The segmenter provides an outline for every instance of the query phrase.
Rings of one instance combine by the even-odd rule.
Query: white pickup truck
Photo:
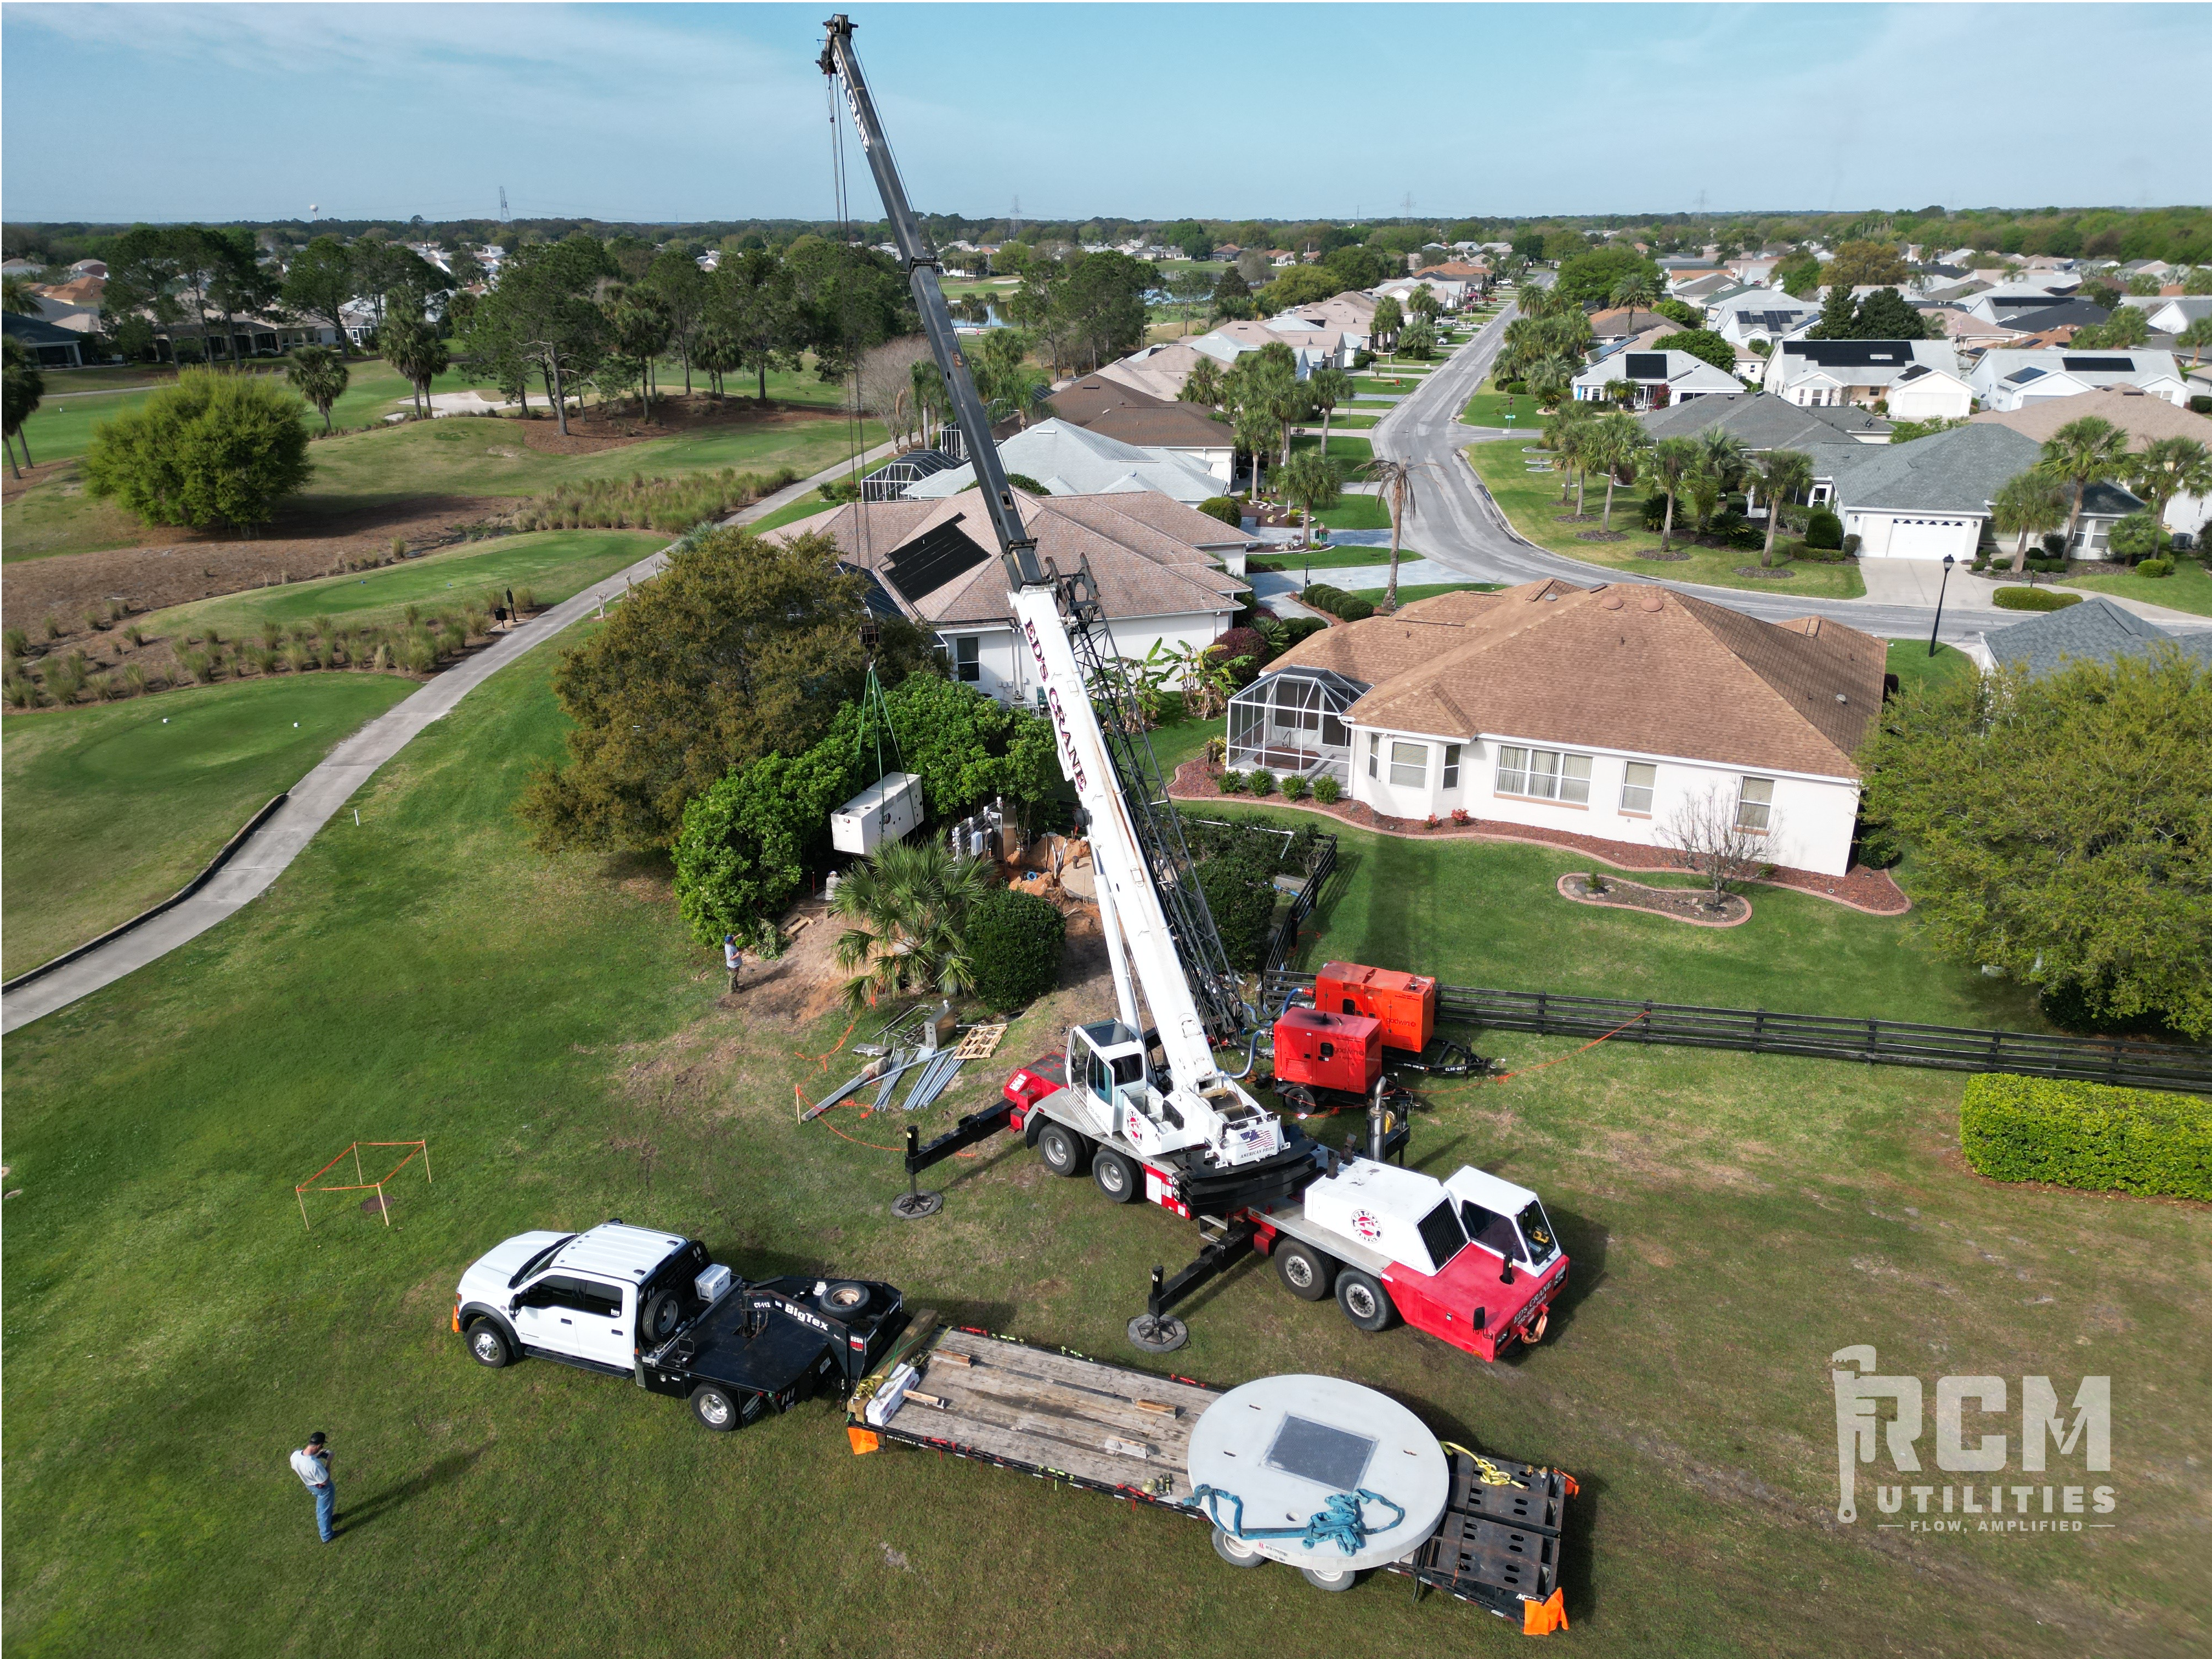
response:
[[[499,1369],[528,1355],[634,1382],[649,1391],[689,1400],[699,1422],[724,1432],[834,1386],[841,1395],[872,1366],[908,1322],[896,1287],[870,1281],[783,1278],[750,1283],[709,1260],[704,1243],[616,1219],[580,1233],[529,1232],[508,1239],[469,1266],[458,1286],[452,1326],[478,1364]]]

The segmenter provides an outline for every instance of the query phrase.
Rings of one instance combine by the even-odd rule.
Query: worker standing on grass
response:
[[[328,1544],[337,1535],[335,1522],[335,1488],[330,1468],[330,1455],[324,1431],[312,1432],[305,1446],[291,1453],[290,1466],[314,1497],[317,1527],[322,1541]]]
[[[734,994],[738,990],[743,961],[742,951],[733,933],[727,933],[723,943],[726,967],[729,976],[728,986],[729,993]]]

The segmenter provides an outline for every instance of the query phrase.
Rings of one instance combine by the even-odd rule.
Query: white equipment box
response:
[[[901,841],[921,823],[923,814],[922,781],[917,775],[894,772],[848,801],[831,816],[832,846],[838,852],[862,855],[872,853],[883,842]]]

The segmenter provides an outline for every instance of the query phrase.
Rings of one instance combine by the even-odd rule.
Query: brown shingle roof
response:
[[[1470,739],[1486,733],[1832,776],[1857,776],[1853,754],[1881,707],[1886,655],[1880,641],[1844,625],[1812,617],[1778,627],[1655,585],[1616,582],[1586,590],[1554,580],[1490,595],[1451,594],[1310,636],[1278,662],[1328,667],[1372,687],[1348,714],[1358,725]]]
[[[2141,449],[2159,438],[2188,437],[2212,447],[2212,420],[2150,394],[2111,388],[2033,402],[2011,412],[1984,411],[1970,416],[1970,424],[1999,424],[2041,442],[2049,441],[2063,425],[2094,415],[2109,421],[2129,434],[2130,448]]]
[[[1109,618],[1234,612],[1248,585],[1215,566],[1196,546],[1146,520],[1173,520],[1161,507],[1189,512],[1164,497],[1148,505],[1149,491],[1106,496],[1040,498],[1016,489],[1022,514],[1042,558],[1069,572],[1087,561]],[[848,563],[880,574],[904,546],[928,531],[951,522],[991,556],[915,601],[898,600],[917,620],[945,626],[1012,621],[1012,609],[993,532],[981,503],[970,491],[940,500],[849,504],[768,532],[768,538],[784,543],[806,532],[828,532]]]

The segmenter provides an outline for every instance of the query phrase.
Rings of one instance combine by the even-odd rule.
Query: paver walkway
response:
[[[665,562],[665,549],[543,612],[439,677],[341,743],[291,789],[287,804],[250,838],[213,880],[191,898],[101,947],[0,998],[0,1033],[10,1032],[121,978],[210,929],[263,892],[381,766],[487,678],[640,581],[657,574]],[[848,472],[848,461],[778,491],[726,521],[739,524],[764,517],[798,500],[809,490]],[[863,465],[891,453],[888,443],[862,457]]]

